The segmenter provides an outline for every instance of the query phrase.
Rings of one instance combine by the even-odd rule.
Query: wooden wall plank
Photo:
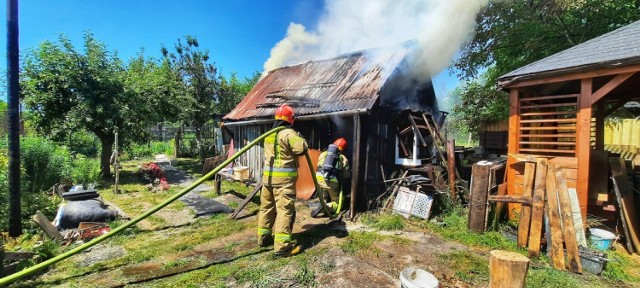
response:
[[[521,205],[520,213],[520,217],[518,227],[517,243],[518,247],[527,247],[527,240],[529,236],[530,223],[531,219],[531,207],[526,205]],[[523,197],[530,197],[532,196],[535,171],[536,167],[536,163],[527,162],[525,165],[525,171],[523,187]]]
[[[555,174],[556,166],[551,164],[548,166],[546,182],[547,204],[547,214],[549,218],[551,239],[546,239],[551,241],[550,255],[554,268],[560,270],[564,270],[565,266],[563,244],[563,237],[558,202],[558,192],[556,186],[556,180],[554,176]]]
[[[535,176],[532,212],[528,247],[529,255],[532,257],[539,257],[542,226],[543,221],[544,205],[546,187],[547,163],[547,159],[542,158],[537,160]]]
[[[520,120],[519,97],[519,89],[511,89],[510,92],[509,124],[508,153],[511,154],[519,153],[518,149],[519,147],[518,140],[519,142],[520,127],[519,118]],[[507,173],[507,194],[510,195],[514,193],[514,183],[515,169],[514,165],[516,162],[513,157],[508,157],[507,166],[506,165]]]
[[[582,273],[582,269],[576,236],[576,232],[574,226],[570,200],[568,192],[567,183],[564,174],[564,169],[560,167],[557,167],[555,174],[556,183],[563,226],[563,231],[565,246],[567,253],[568,266],[570,271],[577,273]]]
[[[487,208],[487,201],[489,186],[489,176],[492,163],[488,162],[486,163],[477,163],[472,165],[472,178],[471,180],[472,184],[470,188],[470,199],[469,208],[468,227],[469,231],[484,232],[486,226],[485,224]]]

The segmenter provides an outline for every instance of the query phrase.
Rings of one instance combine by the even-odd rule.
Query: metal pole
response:
[[[8,172],[9,198],[9,236],[16,237],[22,234],[21,220],[20,165],[20,133],[19,96],[20,92],[19,83],[19,36],[18,13],[18,0],[7,0],[7,57],[8,107],[9,124],[8,131],[8,164],[9,168]]]

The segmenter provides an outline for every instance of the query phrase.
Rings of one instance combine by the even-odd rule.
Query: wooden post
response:
[[[494,250],[490,252],[490,259],[489,266],[490,280],[489,287],[498,288],[521,288],[525,287],[525,281],[530,260],[526,257],[518,253],[499,250]]]
[[[353,148],[352,161],[352,175],[351,188],[350,211],[350,217],[352,220],[355,216],[357,194],[359,185],[359,177],[360,155],[361,130],[360,115],[356,113],[353,117],[354,126],[353,137],[352,141],[354,144]]]
[[[519,90],[513,87],[510,91],[509,125],[508,150],[509,155],[519,153],[519,135],[520,131],[519,128],[520,124],[519,105]],[[514,167],[515,162],[516,162],[514,157],[508,157],[506,169],[507,177],[507,194],[511,195],[515,194],[515,181],[516,171]]]
[[[115,177],[115,188],[114,193],[118,194],[119,192],[119,159],[118,134],[116,131],[115,136],[115,157],[114,161]]]
[[[604,148],[604,119],[605,117],[604,112],[605,106],[603,102],[601,102],[597,104],[596,103],[597,107],[595,118],[596,124],[595,129],[595,133],[596,147],[595,145],[596,150],[603,150]]]
[[[490,161],[485,163],[477,163],[472,166],[472,174],[471,178],[469,211],[468,224],[469,231],[484,232],[485,228],[485,219],[487,208],[487,203],[489,184],[489,175],[492,164]]]
[[[62,236],[46,217],[47,216],[43,215],[40,211],[37,211],[35,215],[33,216],[32,220],[50,237],[55,240],[63,240]]]
[[[182,125],[179,125],[175,135],[174,146],[174,158],[178,158],[179,153],[179,149],[182,135]]]
[[[217,195],[221,195],[221,176],[217,174],[214,177],[214,191],[216,194]]]
[[[591,149],[591,137],[592,103],[591,99],[592,93],[592,78],[588,78],[581,81],[581,91],[580,96],[578,99],[578,110],[576,128],[576,158],[578,159],[577,180],[577,191],[583,219],[587,219],[586,211],[589,187],[589,182],[590,170],[589,172]]]
[[[451,197],[451,200],[454,204],[456,201],[456,190],[455,185],[456,177],[455,168],[456,170],[455,161],[455,139],[449,139],[447,142],[447,156],[448,172]]]

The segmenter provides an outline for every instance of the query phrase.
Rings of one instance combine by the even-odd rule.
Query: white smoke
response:
[[[350,52],[398,44],[408,40],[416,40],[421,47],[410,62],[410,72],[418,78],[430,77],[447,67],[458,50],[473,34],[476,16],[483,7],[487,5],[489,0],[326,0],[325,10],[320,18],[317,29],[308,32],[303,25],[291,23],[286,36],[271,51],[271,56],[264,65],[265,72],[282,66],[295,64],[311,60],[323,59]]]

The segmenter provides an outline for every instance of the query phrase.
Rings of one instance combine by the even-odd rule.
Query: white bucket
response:
[[[615,234],[611,232],[602,229],[594,228],[590,228],[591,238],[590,236],[591,244],[593,245],[598,249],[602,251],[608,250],[611,246],[616,238]]]
[[[407,267],[402,270],[400,274],[401,286],[403,288],[435,288],[439,287],[439,283],[436,277],[430,273],[424,270],[418,268],[412,267]]]

